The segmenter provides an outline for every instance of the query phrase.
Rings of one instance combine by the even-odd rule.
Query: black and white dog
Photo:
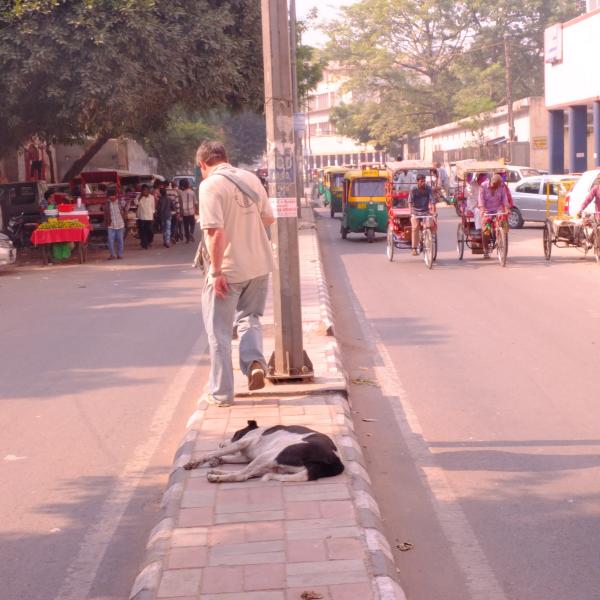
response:
[[[249,420],[247,427],[236,432],[229,442],[220,443],[220,449],[189,461],[184,468],[190,470],[208,462],[211,467],[226,463],[247,463],[245,468],[236,472],[214,469],[208,472],[208,480],[212,482],[232,482],[243,481],[255,477],[261,477],[265,481],[271,479],[282,481],[309,481],[324,477],[334,476],[343,472],[344,466],[339,457],[334,442],[326,435],[303,426],[294,425],[288,426],[279,425],[267,428],[258,427],[256,420]]]

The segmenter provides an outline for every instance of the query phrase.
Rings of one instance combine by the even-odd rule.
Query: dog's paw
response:
[[[197,468],[202,464],[201,461],[195,460],[190,460],[189,462],[185,464],[183,468],[186,470],[192,470]]]
[[[222,459],[219,457],[213,457],[208,460],[208,465],[211,467],[216,467],[222,464]]]
[[[217,474],[212,472],[208,472],[207,475],[207,477],[208,481],[213,482],[219,482],[220,478],[221,477]]]
[[[221,441],[218,446],[219,448],[223,448],[229,445],[232,442],[226,441]]]

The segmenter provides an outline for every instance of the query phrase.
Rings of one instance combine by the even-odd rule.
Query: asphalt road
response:
[[[339,237],[339,220],[330,219],[326,210],[321,210],[318,228],[334,309],[336,331],[352,381],[350,399],[389,537],[395,547],[401,582],[409,600],[591,600],[599,598],[600,518],[600,408],[598,386],[600,334],[600,266],[574,250],[555,250],[550,264],[543,259],[541,227],[531,226],[510,233],[508,267],[466,253],[463,262],[457,260],[455,247],[456,219],[451,209],[441,209],[439,258],[432,271],[427,271],[421,257],[411,257],[407,251],[398,251],[393,263],[385,257],[385,236],[370,245],[363,236]]]
[[[0,273],[0,477],[3,485],[0,506],[0,575],[2,600],[121,600],[127,597],[141,560],[149,531],[153,526],[174,453],[206,376],[205,340],[199,305],[200,284],[198,272],[190,268],[194,250],[191,245],[162,249],[159,235],[154,248],[148,251],[128,247],[124,261],[91,261],[84,265],[68,264],[43,268],[32,264],[15,271]]]

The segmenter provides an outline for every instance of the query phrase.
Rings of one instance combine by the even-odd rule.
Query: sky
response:
[[[319,2],[318,0],[296,0],[296,10],[298,19],[303,19],[306,15],[313,7],[317,6],[319,10],[319,21],[326,21],[335,17],[340,6],[353,4],[357,0],[327,0]],[[327,38],[319,31],[313,30],[307,32],[303,38],[303,43],[314,46],[323,46]]]

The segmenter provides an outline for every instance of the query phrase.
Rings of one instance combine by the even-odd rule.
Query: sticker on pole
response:
[[[295,197],[282,197],[278,198],[270,198],[274,218],[297,217],[298,214],[297,207],[297,201]]]

